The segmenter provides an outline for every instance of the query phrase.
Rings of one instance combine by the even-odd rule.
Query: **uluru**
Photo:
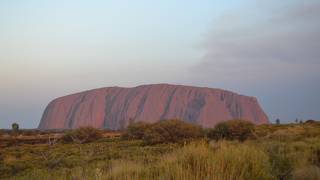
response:
[[[90,90],[58,98],[49,103],[44,112],[38,128],[41,129],[63,129],[76,128],[84,126],[116,130],[125,128],[130,122],[142,121],[151,123],[165,119],[180,119],[206,127],[213,127],[216,123],[232,119],[244,119],[252,122],[256,124],[264,124],[269,122],[268,118],[255,97],[246,96],[220,89],[166,84],[153,84],[151,85],[144,85],[130,88],[118,87],[108,87]]]

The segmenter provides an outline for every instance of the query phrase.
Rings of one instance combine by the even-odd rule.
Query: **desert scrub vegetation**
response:
[[[98,141],[84,144],[72,143],[58,143],[52,146],[48,147],[48,145],[30,145],[14,146],[3,149],[0,149],[1,158],[0,167],[0,178],[7,178],[12,177],[22,179],[48,179],[64,179],[69,174],[72,176],[77,176],[81,168],[81,173],[86,173],[88,177],[93,173],[94,169],[99,168],[107,169],[111,161],[121,159],[125,161],[136,161],[140,160],[144,162],[149,162],[156,161],[159,156],[157,155],[170,151],[175,148],[175,145],[162,145],[147,147],[141,146],[142,142],[137,140],[133,141],[127,141],[116,139],[106,139]],[[27,177],[33,177],[35,178],[24,178]]]
[[[143,122],[139,122],[135,123],[129,125],[126,131],[123,136],[123,138],[128,139],[142,139],[145,144],[149,144],[170,143],[186,142],[186,141],[199,138],[203,136],[203,130],[200,126],[182,121],[183,120],[163,120],[152,124],[148,124]]]
[[[129,179],[184,179],[188,180],[201,179],[268,179],[291,180],[320,179],[320,126],[316,123],[305,123],[301,124],[277,125],[269,125],[253,126],[255,136],[248,136],[244,141],[236,138],[209,139],[203,136],[202,130],[199,136],[190,136],[198,138],[188,138],[185,143],[175,142],[169,139],[161,143],[146,143],[144,137],[146,132],[136,134],[131,138],[120,138],[116,137],[108,138],[103,137],[99,139],[84,143],[71,142],[67,143],[60,141],[54,144],[22,144],[0,148],[0,179]],[[164,127],[175,127],[179,125],[157,125],[162,130],[157,132],[168,134]],[[150,129],[153,124],[142,124],[146,129]],[[184,127],[169,132],[176,132]],[[135,134],[135,127],[131,133]],[[185,137],[180,134],[178,137]]]
[[[81,143],[86,143],[94,141],[101,139],[103,135],[101,130],[91,127],[80,127],[79,129],[71,130],[67,131],[62,137],[62,141],[66,143],[68,143],[73,142],[83,144]]]
[[[147,129],[151,127],[151,124],[144,122],[137,122],[129,124],[125,132],[123,133],[122,138],[125,139],[141,139],[145,136],[146,132]]]
[[[207,130],[207,136],[212,139],[218,140],[222,139],[231,140],[235,140],[244,141],[253,135],[254,128],[254,124],[248,121],[244,120],[236,119],[237,120],[232,120],[221,122],[215,125],[216,126],[212,129]]]
[[[272,179],[271,170],[267,155],[262,151],[253,147],[246,145],[229,144],[228,142],[221,142],[216,144],[214,148],[208,143],[205,141],[197,141],[176,149],[172,152],[161,156],[161,160],[147,166],[140,162],[134,162],[124,163],[117,162],[115,166],[101,176],[107,179],[186,179],[237,179],[241,180],[250,179]]]
[[[247,141],[242,143],[237,141],[213,141],[199,140],[193,141],[185,145],[177,144],[160,144],[148,146],[143,145],[142,141],[136,140],[125,141],[119,139],[105,142],[82,144],[61,144],[69,147],[58,147],[51,153],[67,153],[62,150],[68,148],[70,158],[66,156],[64,161],[59,165],[51,169],[45,168],[40,164],[35,168],[29,168],[21,170],[15,177],[15,179],[99,179],[190,179],[237,179],[241,180],[252,179],[305,179],[311,177],[316,179],[319,178],[319,167],[307,159],[311,155],[303,151],[292,151],[297,144],[290,144],[285,145],[288,150],[289,155],[285,158],[280,160],[274,157],[270,156],[268,149],[271,142],[261,145],[255,142]],[[285,162],[290,162],[295,159],[301,159],[296,162],[294,160],[288,169]],[[277,155],[283,155],[284,151],[280,151]],[[310,146],[314,145],[315,141],[312,140]],[[82,151],[79,151],[78,146],[82,146]],[[275,171],[275,165],[279,170]],[[301,144],[297,146],[306,146]],[[24,167],[21,164],[19,168]]]
[[[236,179],[242,180],[247,179],[272,179],[271,168],[268,157],[263,151],[250,145],[242,144],[237,143],[233,144],[226,141],[210,144],[205,141],[201,141],[199,142],[194,142],[177,150],[176,151],[165,156],[160,164],[160,174],[163,174],[164,179]]]

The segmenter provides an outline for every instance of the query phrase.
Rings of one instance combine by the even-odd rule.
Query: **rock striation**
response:
[[[156,84],[152,85],[144,85],[131,88],[115,87],[109,87],[91,90],[78,93],[58,98],[49,103],[44,112],[38,128],[43,129],[58,129],[77,128],[83,126],[92,126],[98,128],[115,129],[121,129],[127,126],[130,122],[143,121],[152,123],[164,119],[181,119],[198,124],[204,127],[213,127],[217,122],[238,118],[245,119],[256,124],[260,124],[269,123],[268,117],[261,108],[256,98],[237,94],[229,91],[218,89],[177,85],[161,84]]]

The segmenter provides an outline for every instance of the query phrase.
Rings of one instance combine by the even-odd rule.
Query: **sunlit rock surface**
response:
[[[161,84],[145,85],[131,88],[113,87],[108,87],[86,91],[58,98],[49,103],[44,112],[39,127],[41,129],[46,129],[75,128],[83,126],[91,126],[99,128],[116,129],[121,129],[127,126],[131,122],[136,121],[155,122],[162,119],[182,119],[189,122],[193,122],[204,127],[212,127],[218,122],[237,118],[246,119],[257,124],[269,123],[268,118],[260,106],[256,98],[237,94],[229,91],[218,89],[177,85]]]

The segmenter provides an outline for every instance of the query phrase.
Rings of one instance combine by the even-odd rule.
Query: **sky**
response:
[[[21,128],[36,128],[47,104],[55,98],[69,94],[95,88],[113,86],[131,87],[144,84],[167,83],[227,89],[242,94],[257,97],[262,107],[273,123],[277,117],[283,122],[292,122],[296,119],[320,119],[320,2],[316,0],[285,0],[281,1],[271,0],[201,0],[197,1],[167,0],[156,1],[140,0],[131,1],[101,0],[54,0],[1,0],[0,5],[0,128],[10,128],[13,122],[19,123]]]

